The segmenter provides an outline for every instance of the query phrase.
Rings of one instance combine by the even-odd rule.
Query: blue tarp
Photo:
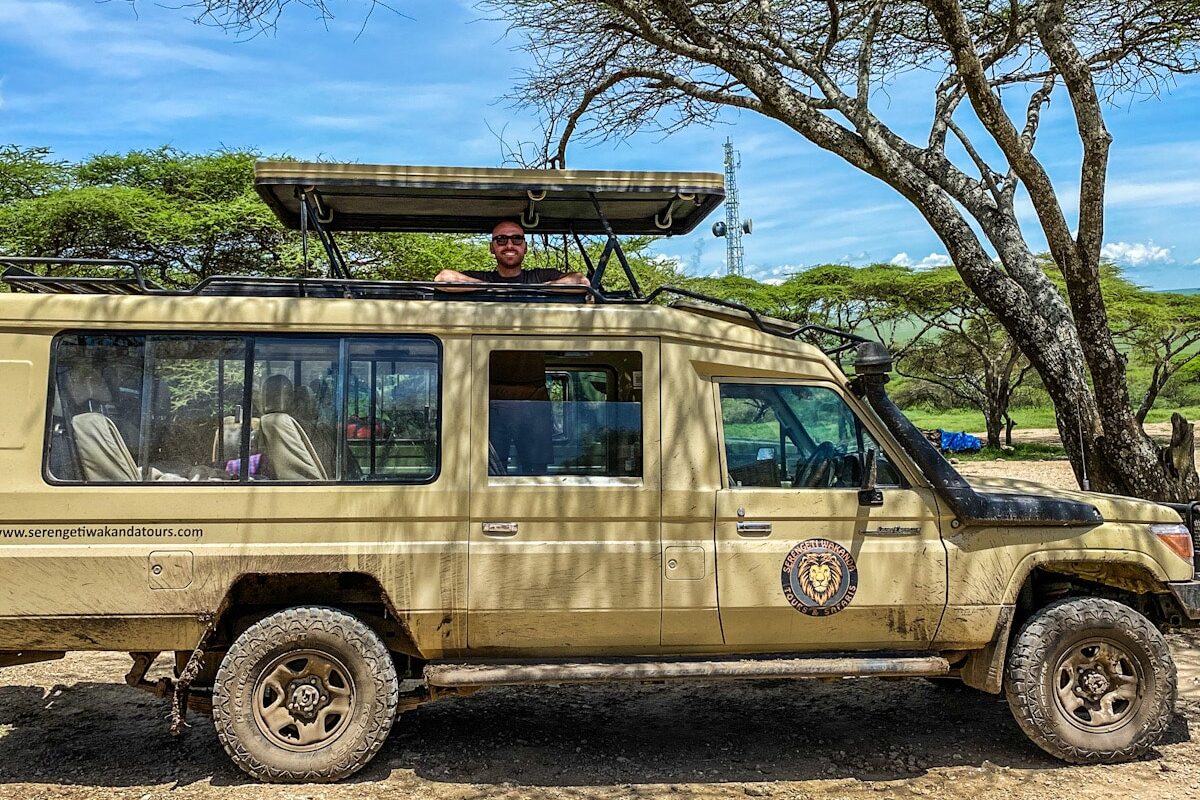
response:
[[[982,448],[982,441],[977,437],[965,432],[951,432],[939,429],[940,439],[940,448],[944,453],[967,452],[976,452]]]

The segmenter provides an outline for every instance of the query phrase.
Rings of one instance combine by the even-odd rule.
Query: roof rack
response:
[[[725,300],[682,288],[665,285],[654,290],[644,299],[647,304],[664,295],[675,295],[734,312],[733,314],[720,314],[722,318],[743,322],[748,321],[759,330],[765,333],[790,339],[803,339],[819,347],[827,355],[832,357],[853,348],[870,339],[851,332],[811,323],[800,325],[762,315],[750,307],[734,301]],[[671,307],[703,314],[709,310],[692,304],[675,301]],[[821,346],[812,335],[833,337],[842,343],[829,348]]]
[[[192,288],[173,293],[190,296],[237,296],[403,300],[485,300],[560,302],[630,302],[627,294],[610,295],[586,285],[448,283],[444,282],[371,280],[328,278],[281,278],[250,276],[215,276],[205,279]]]
[[[33,258],[0,256],[0,280],[16,292],[52,294],[87,294],[228,297],[335,298],[381,300],[488,301],[585,303],[619,305],[648,305],[665,296],[684,298],[669,304],[672,308],[749,325],[767,334],[793,340],[807,340],[833,357],[869,340],[860,335],[815,324],[800,325],[762,315],[748,306],[675,286],[661,286],[645,296],[632,292],[607,292],[593,285],[443,283],[439,282],[369,280],[345,278],[293,278],[258,276],[212,276],[187,289],[167,289],[145,278],[141,266],[131,261],[110,259]],[[51,276],[37,275],[24,267],[37,265],[49,267],[86,267],[129,270],[133,277]],[[813,335],[832,337],[840,343],[824,348]]]
[[[141,265],[124,259],[99,259],[0,256],[0,267],[4,267],[3,280],[16,292],[100,294],[145,294],[163,290],[161,286],[146,279]],[[39,275],[25,268],[29,266],[55,267],[54,266],[128,270],[132,277],[112,276],[63,276]]]

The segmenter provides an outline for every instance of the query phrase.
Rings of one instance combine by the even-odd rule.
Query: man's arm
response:
[[[469,276],[461,272],[451,269],[443,269],[434,278],[434,282],[463,283],[484,283],[481,279]]]
[[[569,272],[561,277],[549,282],[552,284],[559,285],[578,285],[583,286],[590,285],[590,282],[586,276],[581,273],[575,272]]]
[[[486,283],[482,280],[452,269],[443,269],[435,276],[434,281],[440,283]],[[473,291],[469,287],[447,286],[440,290],[450,292],[458,292]]]

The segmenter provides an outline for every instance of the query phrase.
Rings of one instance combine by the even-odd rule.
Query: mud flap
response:
[[[960,676],[964,684],[973,688],[997,695],[1002,691],[1006,655],[1016,607],[1006,606],[1001,609],[993,639],[987,646],[971,653],[960,671]]]

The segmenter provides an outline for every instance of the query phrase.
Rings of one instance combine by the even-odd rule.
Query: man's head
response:
[[[490,250],[496,260],[497,270],[502,276],[511,277],[520,273],[527,247],[523,228],[515,222],[509,220],[505,220],[496,225],[492,230],[490,246]]]

